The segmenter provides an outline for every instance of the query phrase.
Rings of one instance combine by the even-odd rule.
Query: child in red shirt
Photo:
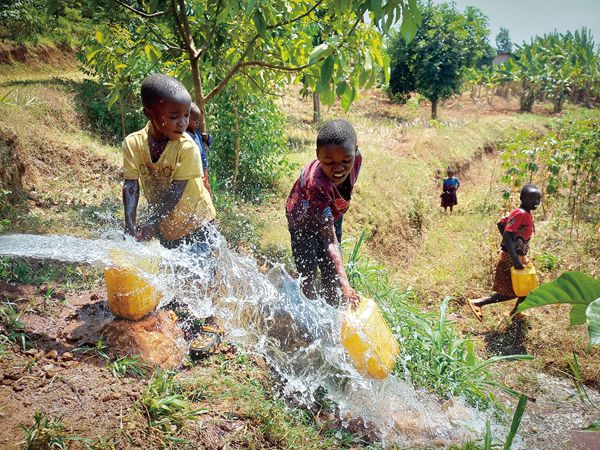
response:
[[[302,288],[305,295],[312,300],[321,294],[328,303],[338,307],[342,299],[355,305],[359,300],[359,296],[350,285],[343,265],[340,248],[343,214],[348,210],[354,185],[359,174],[362,158],[357,146],[356,132],[347,120],[333,120],[326,123],[320,128],[317,139],[316,159],[309,163],[304,167],[300,176],[293,186],[286,203],[286,216],[291,237],[292,251],[298,271],[302,278]],[[317,269],[321,271],[321,290],[317,289]]]
[[[518,297],[512,288],[511,273],[511,266],[521,271],[528,262],[527,255],[529,248],[529,241],[534,231],[534,223],[531,211],[536,209],[541,203],[541,192],[535,185],[527,184],[522,189],[520,194],[521,206],[513,211],[508,217],[500,221],[498,226],[503,236],[499,260],[496,267],[493,289],[494,293],[487,297],[468,301],[468,305],[477,319],[481,322],[483,318],[482,307],[488,304],[507,301]],[[512,316],[525,297],[519,297],[510,314]]]

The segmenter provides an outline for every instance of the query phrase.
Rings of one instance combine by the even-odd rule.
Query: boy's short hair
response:
[[[523,186],[520,192],[520,198],[522,198],[533,193],[540,193],[541,195],[541,191],[537,186],[528,183]]]
[[[174,78],[164,74],[154,74],[147,77],[142,81],[141,90],[141,96],[143,107],[152,107],[158,99],[177,99],[186,96],[191,100],[189,93],[183,84]]]
[[[195,115],[200,116],[200,110],[198,106],[195,102],[192,101],[191,104],[190,110],[190,114],[194,114]]]
[[[341,119],[336,119],[324,123],[318,132],[317,141],[316,143],[317,147],[328,145],[330,144],[337,145],[353,150],[357,149],[357,137],[355,129],[347,120]]]

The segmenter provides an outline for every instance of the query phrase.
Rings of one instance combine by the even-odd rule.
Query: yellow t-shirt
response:
[[[216,213],[210,195],[202,182],[203,170],[200,154],[196,145],[186,132],[178,141],[169,141],[157,162],[153,163],[151,159],[148,141],[149,122],[145,128],[127,136],[123,144],[123,158],[124,180],[139,180],[144,194],[150,206],[155,208],[159,205],[173,181],[189,180],[181,197],[171,214],[164,218],[160,225],[160,230],[163,237],[168,240],[176,240],[188,235],[216,217]]]

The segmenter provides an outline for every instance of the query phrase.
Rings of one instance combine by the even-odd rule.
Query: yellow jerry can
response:
[[[377,379],[385,379],[391,371],[400,350],[399,345],[375,302],[371,298],[362,297],[358,306],[354,311],[349,307],[347,311],[343,313],[342,324],[342,341],[356,368],[362,374]]]
[[[162,297],[162,293],[153,284],[148,281],[148,275],[152,275],[158,272],[160,261],[159,256],[135,255],[119,248],[111,248],[108,253],[115,267],[106,267],[105,272],[105,278],[108,296],[108,307],[115,316],[131,320],[139,320],[157,307]]]
[[[516,268],[511,266],[511,279],[513,290],[518,297],[525,297],[534,289],[538,286],[538,280],[535,268],[530,262],[521,270],[514,269]]]

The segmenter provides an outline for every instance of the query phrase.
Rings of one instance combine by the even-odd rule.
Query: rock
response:
[[[47,359],[51,359],[55,360],[58,358],[58,354],[57,350],[53,350],[55,349],[48,351],[45,356]]]
[[[35,357],[38,353],[38,350],[33,348],[31,349],[29,349],[26,351],[25,352],[26,355],[33,356]]]
[[[102,329],[102,333],[111,352],[120,356],[139,354],[141,360],[150,365],[159,366],[164,369],[175,369],[180,365],[187,351],[187,346],[183,332],[176,323],[177,317],[174,312],[161,310],[154,312],[139,321],[131,321],[123,319],[116,319],[106,324]]]
[[[69,352],[66,352],[62,354],[61,359],[64,361],[69,361],[73,360],[73,354]]]

